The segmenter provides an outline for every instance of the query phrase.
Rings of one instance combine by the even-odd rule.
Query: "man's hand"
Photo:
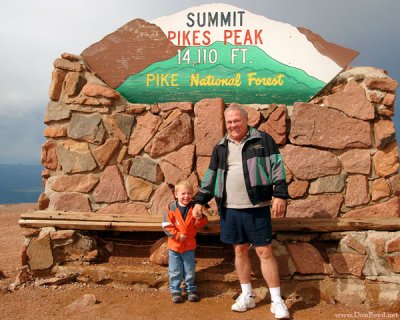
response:
[[[274,217],[284,217],[286,209],[286,200],[281,198],[273,198],[272,203],[272,209]]]
[[[193,208],[192,213],[193,217],[198,220],[202,218],[202,205],[198,204],[195,204]]]

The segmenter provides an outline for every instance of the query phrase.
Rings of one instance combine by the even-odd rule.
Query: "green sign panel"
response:
[[[156,63],[136,74],[131,75],[116,89],[131,102],[142,102],[151,103],[163,97],[163,101],[197,101],[203,98],[222,97],[226,102],[257,103],[264,101],[286,104],[290,104],[294,101],[307,101],[324,87],[325,83],[308,75],[304,71],[284,65],[273,59],[256,46],[242,46],[238,47],[220,42],[216,42],[209,46],[188,47],[183,50],[179,50],[176,56],[168,60]]]

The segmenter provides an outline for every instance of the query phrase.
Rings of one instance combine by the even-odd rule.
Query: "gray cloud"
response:
[[[18,111],[14,113],[2,114],[0,116],[0,151],[1,149],[0,163],[5,164],[12,164],[16,163],[23,164],[40,164],[40,158],[41,146],[45,140],[43,136],[44,125],[43,122],[42,108],[35,107],[23,112]]]

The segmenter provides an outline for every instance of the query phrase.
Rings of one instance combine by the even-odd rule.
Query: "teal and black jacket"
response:
[[[249,134],[244,143],[242,151],[242,159],[244,176],[247,192],[251,202],[255,205],[261,202],[271,200],[272,196],[285,199],[289,198],[288,191],[282,157],[276,144],[272,137],[268,134],[249,126]],[[225,183],[227,164],[228,141],[226,135],[214,148],[212,154],[209,167],[205,174],[199,191],[194,198],[194,202],[204,205],[214,197],[217,203],[219,212],[221,212],[225,196]]]

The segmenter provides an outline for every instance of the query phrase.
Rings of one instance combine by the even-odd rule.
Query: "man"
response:
[[[233,311],[242,312],[255,307],[254,297],[251,285],[251,265],[249,257],[249,246],[254,246],[261,263],[261,269],[263,276],[267,283],[271,294],[271,311],[277,319],[289,318],[289,312],[281,296],[278,266],[272,251],[272,235],[270,209],[271,201],[273,195],[272,209],[276,216],[283,216],[286,209],[286,201],[288,197],[287,186],[282,159],[277,146],[271,136],[252,127],[248,126],[248,116],[246,111],[239,106],[231,106],[224,111],[227,134],[214,148],[208,169],[204,176],[200,190],[194,199],[195,205],[193,212],[194,217],[201,214],[201,206],[215,197],[220,215],[221,241],[233,245],[235,254],[235,266],[241,286],[242,292],[232,307]]]

